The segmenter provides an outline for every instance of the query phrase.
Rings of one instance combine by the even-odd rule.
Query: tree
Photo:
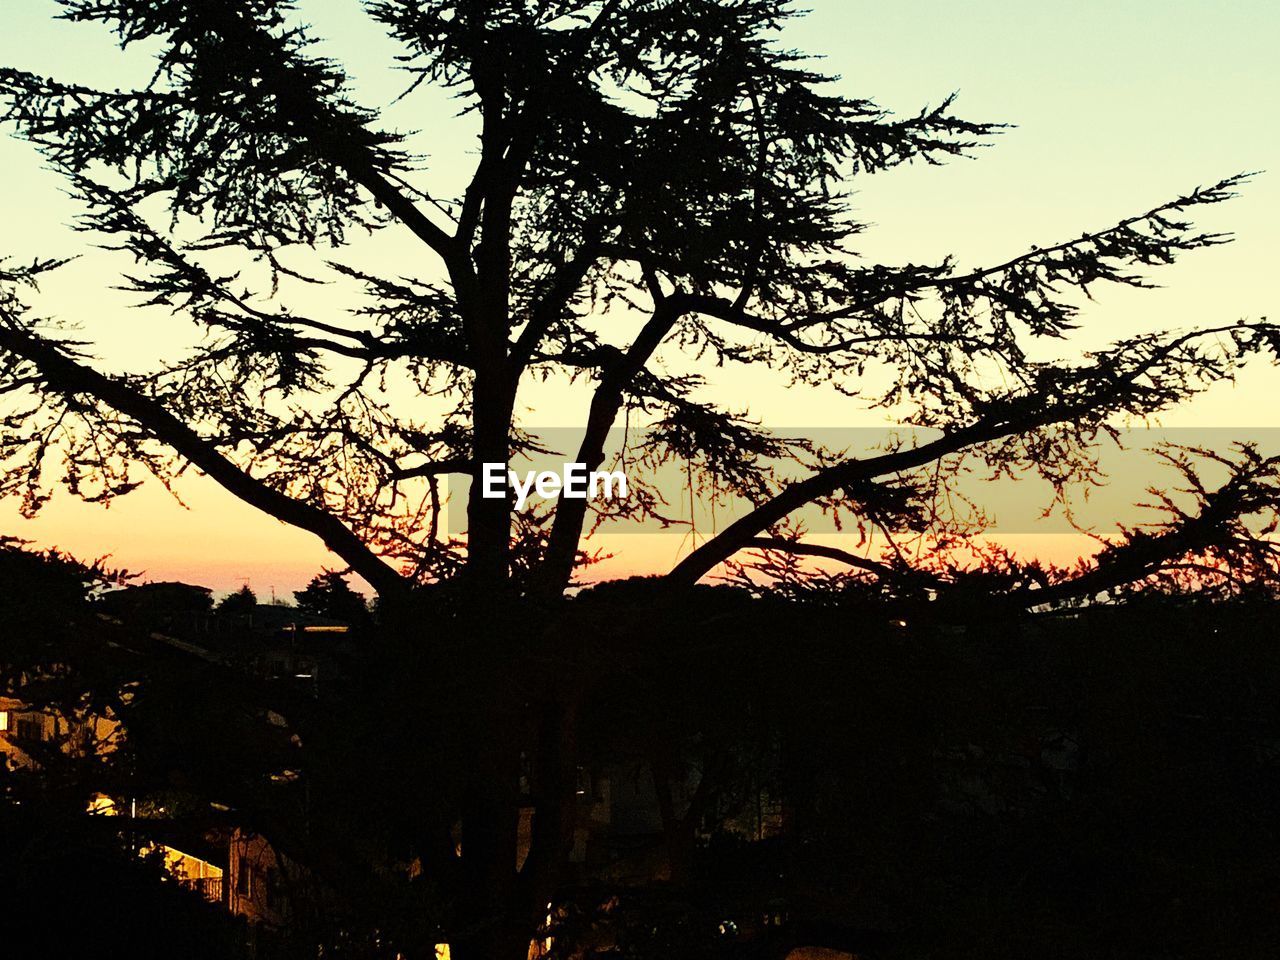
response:
[[[146,585],[133,591],[111,591],[132,577],[99,562],[84,563],[55,550],[37,550],[0,536],[0,612],[7,627],[0,649],[0,687],[7,724],[0,724],[0,832],[8,851],[0,861],[0,876],[13,892],[4,915],[11,935],[41,940],[54,954],[165,957],[178,950],[183,956],[229,958],[243,953],[235,947],[244,930],[220,907],[171,881],[161,856],[138,856],[148,841],[189,843],[219,825],[207,798],[245,796],[259,817],[273,806],[261,802],[261,784],[297,754],[285,736],[263,722],[260,684],[198,656],[176,657],[156,626],[207,594],[182,584]],[[22,714],[43,714],[51,722],[24,736],[11,697]],[[105,798],[115,800],[114,815],[85,815]]]
[[[655,591],[673,595],[744,552],[815,553],[783,525],[811,503],[893,534],[931,530],[930,496],[964,458],[1001,472],[1041,474],[1061,492],[1091,477],[1093,448],[1121,417],[1148,418],[1231,376],[1251,355],[1278,353],[1280,332],[1266,321],[1144,335],[1056,363],[1030,357],[1076,329],[1080,298],[1102,284],[1146,285],[1145,270],[1228,238],[1194,229],[1192,214],[1232,197],[1245,178],[1233,176],[1102,228],[986,266],[865,264],[849,248],[860,228],[849,202],[849,181],[908,162],[938,163],[986,143],[1001,127],[956,116],[952,101],[898,118],[868,100],[842,96],[778,38],[790,13],[784,0],[734,2],[377,0],[367,10],[402,46],[412,97],[434,87],[455,96],[476,129],[477,164],[459,197],[440,196],[407,138],[381,126],[377,109],[355,101],[344,66],[319,54],[289,0],[60,0],[68,20],[103,23],[121,42],[157,51],[155,77],[142,89],[102,90],[10,69],[0,72],[5,121],[36,145],[84,204],[82,227],[137,259],[124,285],[204,332],[188,356],[154,370],[101,373],[84,344],[37,320],[20,297],[59,265],[24,251],[0,273],[0,389],[8,406],[0,488],[36,511],[50,495],[52,463],[70,492],[102,502],[135,489],[140,468],[170,483],[191,466],[271,517],[312,533],[375,589],[390,639],[379,663],[405,682],[446,666],[458,680],[474,751],[457,806],[463,825],[458,955],[515,956],[544,908],[571,838],[576,705],[590,676],[576,647],[563,650],[562,596],[580,562],[593,505],[577,499],[517,515],[508,500],[478,496],[484,463],[505,464],[539,447],[517,418],[520,394],[539,378],[561,377],[593,386],[577,461],[594,470],[607,461],[609,429],[635,412],[642,464],[681,462],[754,508],[681,560]],[[1153,532],[1135,532],[1079,576],[1009,570],[1012,603],[1059,602],[1185,565],[1271,570],[1271,554],[1241,518],[1274,507],[1277,463],[1244,449],[1224,487],[1200,486],[1196,507]],[[940,436],[855,459],[787,442],[701,395],[701,377],[659,364],[661,350],[708,362],[764,366],[802,387],[826,383]],[[386,229],[422,247],[419,274],[384,277],[358,264],[350,233]],[[521,746],[535,752],[537,828],[525,871],[513,873],[514,770]],[[290,307],[298,286],[319,280],[362,299],[345,318]],[[470,478],[465,540],[442,533],[441,477]],[[861,577],[900,582],[900,563],[839,555]],[[655,497],[634,496],[625,509],[634,517],[658,512]],[[518,710],[528,712],[532,744],[509,737]],[[962,578],[946,565],[927,573],[935,590]],[[808,470],[800,479],[778,472],[780,462]]]
[[[369,612],[364,596],[352,589],[341,572],[326,570],[312,579],[304,590],[293,592],[298,608],[317,616],[341,620],[354,625],[361,625],[369,618]]]
[[[223,598],[216,607],[216,613],[222,616],[228,616],[235,617],[252,615],[258,603],[256,595],[246,583],[241,589]]]

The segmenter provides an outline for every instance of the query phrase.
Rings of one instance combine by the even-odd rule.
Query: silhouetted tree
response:
[[[81,811],[51,810],[38,796],[32,804],[17,807],[0,800],[0,837],[7,849],[0,861],[0,880],[11,890],[4,909],[6,935],[14,942],[38,943],[46,956],[130,956],[141,960],[160,960],[177,955],[205,960],[230,960],[241,955],[235,948],[238,930],[231,918],[193,892],[162,881],[159,866],[122,851],[105,818],[86,818]]]
[[[238,617],[251,615],[255,610],[258,602],[256,595],[246,583],[237,591],[226,596],[217,604],[216,613],[222,616]]]
[[[389,637],[378,670],[395,678],[378,696],[403,698],[403,723],[412,725],[424,677],[450,676],[441,698],[464,750],[455,807],[465,841],[458,865],[439,828],[415,840],[432,870],[457,877],[457,956],[520,956],[565,864],[572,831],[577,706],[592,672],[553,614],[580,561],[593,504],[579,499],[517,517],[509,500],[479,496],[482,468],[538,449],[516,418],[521,390],[540,378],[561,377],[594,385],[576,460],[594,470],[606,461],[609,430],[630,411],[641,466],[678,461],[754,507],[685,557],[655,590],[678,591],[746,551],[814,552],[780,525],[811,503],[891,533],[930,529],[932,493],[963,459],[1001,472],[1041,475],[1061,491],[1093,475],[1092,448],[1118,418],[1155,416],[1233,374],[1251,355],[1277,352],[1280,333],[1265,321],[1141,335],[1059,362],[1035,358],[1078,326],[1077,302],[1102,284],[1145,285],[1143,270],[1227,239],[1195,230],[1192,213],[1233,196],[1243,177],[1232,177],[1062,242],[1043,244],[990,266],[870,264],[854,256],[850,180],[910,162],[938,163],[985,143],[1000,127],[955,116],[951,100],[900,119],[868,100],[844,96],[777,38],[790,12],[784,0],[649,2],[645,0],[379,0],[366,7],[401,46],[413,93],[434,87],[455,96],[474,125],[478,161],[459,197],[441,196],[406,136],[385,129],[374,106],[357,103],[342,64],[320,54],[289,0],[60,0],[67,19],[105,24],[124,44],[156,51],[156,74],[142,89],[104,90],[6,68],[0,75],[5,120],[39,148],[85,206],[81,226],[138,260],[124,283],[147,302],[195,322],[205,335],[187,356],[150,370],[101,373],[84,344],[37,320],[18,295],[58,265],[48,260],[2,267],[0,390],[7,404],[0,489],[37,511],[57,481],[79,496],[105,502],[136,487],[139,469],[169,481],[191,466],[263,513],[313,534],[376,590]],[[1278,462],[1242,450],[1225,487],[1200,487],[1197,508],[1153,532],[1134,533],[1073,579],[1008,572],[1017,605],[1065,600],[1191,563],[1216,571],[1214,557],[1268,571],[1272,559],[1240,518],[1274,506]],[[783,441],[701,394],[702,377],[659,364],[660,350],[718,363],[766,366],[800,387],[825,383],[940,436],[857,458]],[[411,277],[384,276],[343,255],[350,231],[389,230],[421,246],[423,268]],[[514,871],[519,750],[536,754],[534,845],[522,873]],[[300,281],[324,281],[361,298],[345,318],[290,306]],[[466,541],[443,535],[440,477],[469,477]],[[893,583],[901,562],[843,556],[860,574]],[[641,487],[623,515],[656,515],[661,500]],[[405,399],[415,394],[449,405],[433,419]],[[788,459],[807,473],[794,479],[777,468]],[[423,762],[402,744],[396,762]],[[932,590],[957,578],[942,568]]]
[[[219,957],[244,956],[235,946],[244,931],[224,909],[164,878],[163,863],[138,857],[141,843],[199,840],[202,830],[220,828],[210,797],[254,811],[244,825],[296,808],[296,797],[265,796],[260,785],[298,756],[287,735],[262,722],[263,689],[243,674],[194,656],[177,658],[152,630],[184,608],[173,597],[206,597],[199,588],[126,591],[105,592],[129,577],[100,563],[82,563],[58,551],[37,550],[0,537],[0,690],[10,723],[0,733],[0,876],[10,892],[4,911],[9,936],[38,943],[48,955],[166,956]],[[335,922],[296,929],[303,956],[315,956],[317,943],[332,944]],[[345,919],[343,940],[353,956],[362,956],[353,940],[368,932],[369,924]],[[33,713],[52,719],[27,735],[13,717]],[[89,803],[114,798],[116,816],[86,816]],[[377,878],[366,875],[354,885],[373,889]],[[288,831],[279,830],[282,843],[296,842]]]
[[[344,574],[340,572],[327,570],[312,578],[304,590],[293,592],[298,608],[314,615],[343,621],[353,625],[362,625],[368,620],[369,610],[364,596],[350,587]]]

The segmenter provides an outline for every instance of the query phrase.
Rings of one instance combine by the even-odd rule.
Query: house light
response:
[[[101,793],[95,793],[91,798],[88,803],[86,812],[92,815],[100,815],[113,816],[118,813],[117,807],[115,801],[110,797]]]

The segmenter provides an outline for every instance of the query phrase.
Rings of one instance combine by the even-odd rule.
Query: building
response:
[[[94,714],[86,710],[65,711],[50,707],[34,706],[16,698],[0,696],[0,752],[12,768],[34,770],[49,758],[50,751],[78,758],[100,755],[115,750],[122,732],[118,721],[111,717]]]

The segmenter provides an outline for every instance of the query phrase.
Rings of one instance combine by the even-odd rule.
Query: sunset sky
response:
[[[957,112],[969,118],[1016,124],[974,160],[906,168],[856,182],[856,206],[870,228],[861,238],[860,253],[881,263],[932,262],[954,253],[962,266],[980,266],[1096,229],[1238,171],[1262,171],[1238,200],[1203,213],[1202,227],[1235,232],[1236,243],[1195,254],[1153,276],[1161,290],[1102,290],[1073,341],[1052,346],[1062,358],[1136,332],[1277,316],[1275,275],[1280,236],[1280,129],[1274,106],[1280,85],[1274,42],[1280,34],[1280,4],[1264,0],[1219,4],[1170,0],[1079,0],[1068,5],[986,0],[968,3],[808,0],[809,16],[793,21],[784,36],[787,45],[825,57],[822,68],[841,77],[839,89],[906,114],[958,90]],[[181,579],[228,591],[247,581],[262,596],[289,595],[324,565],[338,565],[314,539],[258,514],[208,482],[192,477],[180,487],[185,508],[154,484],[105,508],[81,504],[62,491],[36,520],[21,519],[14,504],[0,502],[0,532],[92,557],[110,554],[115,563],[155,579]],[[21,260],[89,251],[50,280],[37,303],[40,313],[78,322],[107,369],[144,368],[149,361],[179,354],[192,339],[190,326],[128,308],[129,298],[108,288],[127,261],[89,250],[86,238],[67,227],[77,210],[28,144],[0,138],[0,253]],[[53,0],[4,0],[0,20],[0,64],[116,89],[146,81],[146,58],[121,55],[101,28],[55,22]],[[406,76],[391,69],[396,48],[363,13],[358,0],[301,0],[303,15],[354,75],[357,99],[373,107],[387,104],[402,91]],[[772,426],[791,429],[881,425],[886,419],[831,391],[795,390],[768,376],[738,370],[716,378],[717,394]],[[451,121],[449,101],[426,95],[404,99],[385,114],[388,127],[429,131],[414,142],[429,153],[429,175],[449,190],[462,183],[475,160],[469,123]],[[1257,364],[1240,380],[1165,418],[1167,425],[1224,428],[1280,427],[1276,400],[1280,371]],[[689,544],[687,536],[619,535],[599,544],[614,554],[601,575],[664,571]],[[586,417],[583,392],[552,387],[528,396],[530,426],[573,427]],[[1020,531],[1008,541],[1019,550],[1061,561],[1079,552],[1081,539],[1064,533]],[[421,252],[391,229],[365,244],[359,255],[406,272]]]

